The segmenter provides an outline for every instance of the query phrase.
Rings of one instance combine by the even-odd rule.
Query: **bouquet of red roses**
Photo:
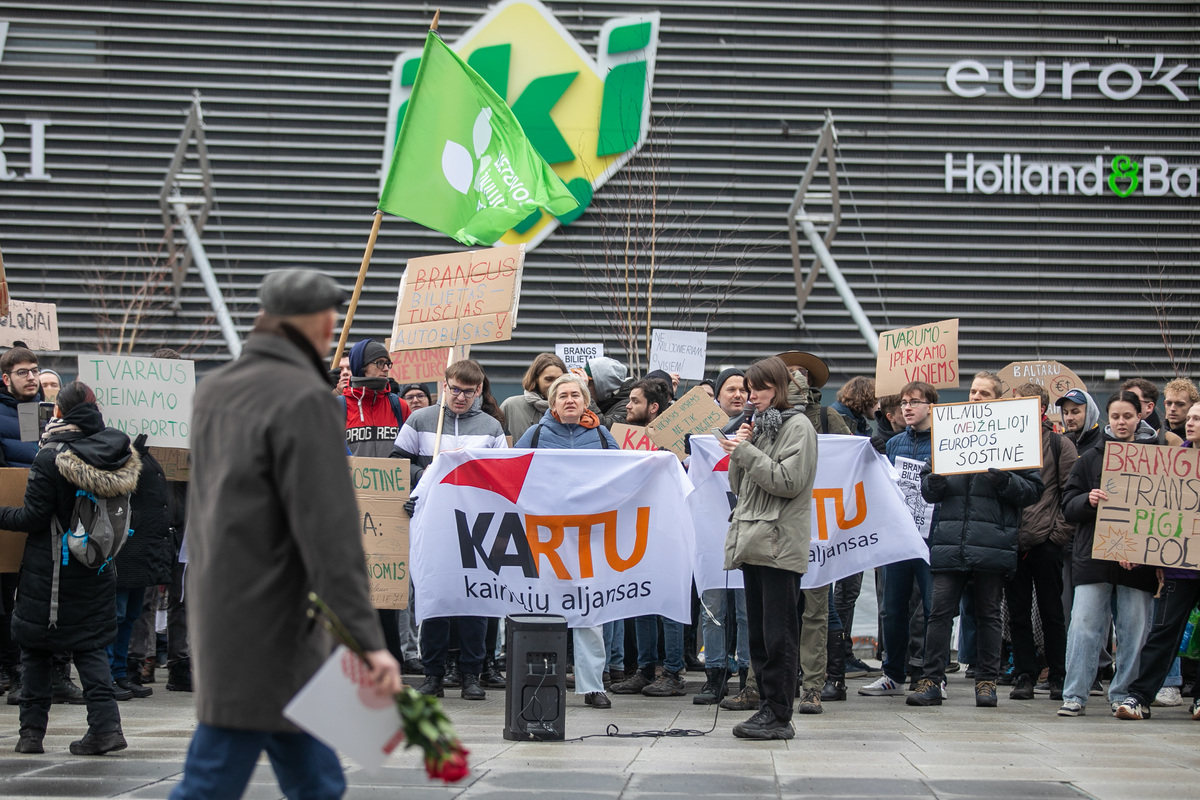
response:
[[[405,740],[405,747],[419,747],[422,751],[426,770],[431,778],[439,778],[448,783],[459,781],[470,773],[467,758],[469,751],[464,748],[453,726],[436,697],[423,695],[408,686],[394,697],[401,724],[397,737]],[[309,598],[313,605],[308,616],[318,619],[334,637],[365,662],[365,652],[343,625],[335,614],[316,594],[310,592]]]

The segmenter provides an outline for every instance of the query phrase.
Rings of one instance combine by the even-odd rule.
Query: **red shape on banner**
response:
[[[479,488],[499,494],[511,502],[516,503],[525,482],[534,454],[530,453],[519,457],[494,459],[477,459],[463,464],[452,470],[440,482],[446,484]]]
[[[717,462],[712,469],[713,472],[717,472],[721,471],[728,472],[730,456],[728,455]]]

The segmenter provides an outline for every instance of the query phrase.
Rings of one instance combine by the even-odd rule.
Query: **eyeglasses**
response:
[[[908,408],[912,407],[915,408],[920,406],[929,404],[929,401],[919,400],[903,400],[898,405],[903,408]]]
[[[475,397],[479,390],[473,388],[465,389],[447,384],[447,387],[453,396],[462,396],[468,399]]]
[[[389,370],[392,366],[392,361],[382,358],[371,362],[372,365],[380,369],[385,370]]]
[[[35,376],[39,374],[40,370],[37,368],[25,368],[14,370],[11,374],[23,379],[32,375]]]

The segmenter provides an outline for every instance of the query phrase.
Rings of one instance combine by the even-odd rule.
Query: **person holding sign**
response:
[[[1117,706],[1115,716],[1120,719],[1137,720],[1150,718],[1149,707],[1162,687],[1180,650],[1190,614],[1200,600],[1200,571],[1192,569],[1164,568],[1160,570],[1162,585],[1156,600],[1155,618],[1141,653],[1138,674],[1129,687],[1128,697]],[[1185,417],[1184,429],[1186,440],[1182,446],[1192,448],[1200,446],[1200,402],[1191,406]],[[1200,720],[1200,683],[1193,682],[1193,702],[1189,713],[1193,720]]]
[[[1104,440],[1081,456],[1074,466],[1063,492],[1064,519],[1076,525],[1072,556],[1073,605],[1068,633],[1063,703],[1057,715],[1071,717],[1083,715],[1098,665],[1099,654],[1108,634],[1115,595],[1117,648],[1114,659],[1115,673],[1109,688],[1109,697],[1114,713],[1119,702],[1127,698],[1129,686],[1138,672],[1140,653],[1147,637],[1152,596],[1157,586],[1154,569],[1148,567],[1092,558],[1098,502],[1109,499],[1101,484],[1105,441],[1155,443],[1158,433],[1140,418],[1142,408],[1141,397],[1129,391],[1120,391],[1109,398],[1106,405],[1108,424],[1104,431]]]
[[[761,697],[760,711],[733,728],[735,737],[767,740],[794,738],[795,731],[791,721],[798,673],[800,581],[808,566],[812,524],[812,495],[817,463],[817,436],[807,417],[788,403],[790,378],[787,365],[778,356],[757,361],[745,373],[756,415],[752,424],[743,424],[734,437],[718,440],[729,457],[730,490],[738,495],[726,541],[725,569],[742,569],[745,585],[751,661]]]
[[[538,423],[549,409],[548,390],[553,383],[567,371],[566,365],[559,356],[553,353],[539,353],[526,371],[522,381],[523,394],[508,398],[501,404],[500,409],[504,416],[506,433],[513,437],[513,441],[519,440],[528,429]]]

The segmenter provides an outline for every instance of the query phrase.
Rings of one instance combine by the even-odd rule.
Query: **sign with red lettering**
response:
[[[450,348],[397,351],[391,353],[392,365],[389,375],[402,386],[415,383],[434,382],[441,380],[447,368]]]
[[[524,245],[508,246],[410,259],[401,281],[390,346],[392,352],[427,349],[510,340],[516,317],[524,259]]]
[[[959,386],[958,330],[959,319],[952,319],[882,332],[879,336],[876,375],[876,395],[881,396],[899,393],[905,384],[916,381],[926,382],[937,388],[952,388]]]
[[[1200,569],[1200,545],[1191,545],[1200,535],[1200,450],[1186,448],[1110,441],[1106,443],[1100,487],[1109,497],[1098,504],[1092,554],[1093,558],[1188,569]]]
[[[609,429],[621,450],[653,452],[659,449],[650,438],[648,428],[641,426],[635,426],[622,423],[616,423]]]

